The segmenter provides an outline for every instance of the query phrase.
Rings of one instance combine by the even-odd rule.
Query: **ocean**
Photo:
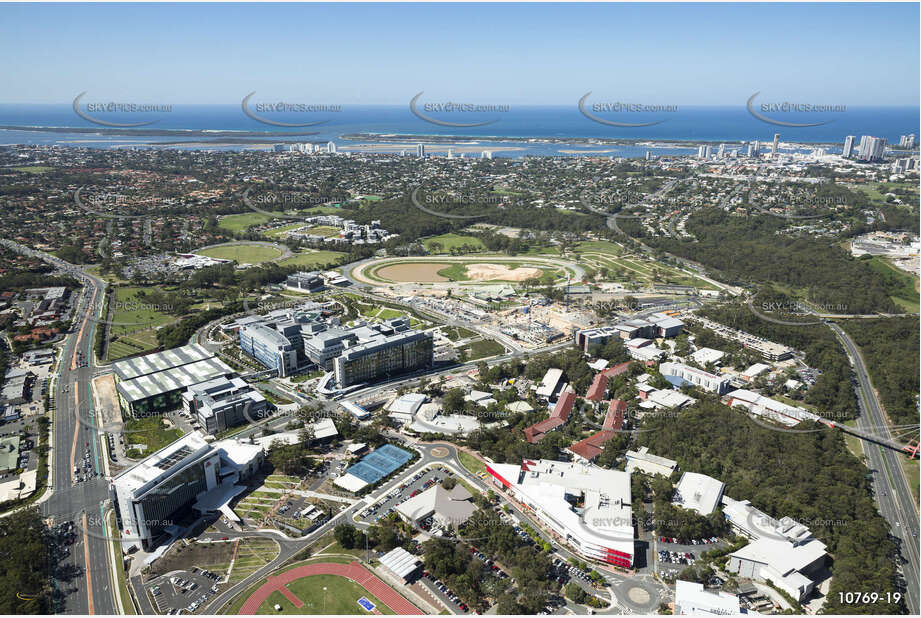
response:
[[[276,122],[300,123],[320,121],[320,125],[293,129],[262,123],[244,113],[241,105],[171,105],[168,111],[144,112],[87,112],[86,101],[81,101],[81,111],[104,122],[125,123],[155,121],[143,129],[163,130],[251,132],[241,139],[254,140],[259,145],[228,143],[225,137],[189,136],[112,135],[107,129],[77,115],[71,104],[40,105],[0,104],[0,126],[81,128],[100,132],[78,133],[0,129],[0,145],[19,144],[64,145],[100,148],[148,147],[167,144],[173,148],[219,150],[264,149],[266,144],[288,141],[322,143],[334,141],[341,150],[348,150],[358,144],[381,144],[387,140],[367,136],[399,135],[408,137],[389,151],[414,150],[414,142],[426,142],[429,152],[443,153],[448,145],[428,142],[424,136],[462,136],[468,138],[451,142],[456,152],[465,151],[473,156],[490,149],[496,157],[597,155],[629,157],[643,157],[648,150],[658,156],[696,153],[696,145],[668,142],[725,142],[728,149],[746,141],[759,140],[763,145],[771,142],[776,132],[783,143],[803,145],[787,151],[803,151],[807,145],[829,144],[828,152],[839,152],[845,135],[873,135],[897,144],[901,134],[919,134],[919,107],[862,107],[830,112],[763,113],[782,122],[828,122],[820,126],[804,127],[779,126],[755,118],[742,102],[736,106],[706,107],[679,107],[678,111],[609,113],[587,111],[605,120],[634,123],[658,122],[652,126],[634,127],[609,126],[586,117],[574,102],[571,106],[510,106],[508,111],[478,113],[425,113],[436,120],[467,123],[495,119],[487,126],[467,127],[444,126],[426,121],[414,115],[408,104],[400,106],[342,106],[340,111],[320,112],[263,112],[256,114]],[[601,144],[585,141],[590,140],[627,140],[633,143]],[[342,138],[351,134],[362,134],[366,137],[356,141]],[[310,132],[314,135],[294,137],[293,132]],[[255,114],[255,103],[247,108]]]

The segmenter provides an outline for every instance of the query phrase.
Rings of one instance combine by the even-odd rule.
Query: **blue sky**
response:
[[[688,105],[736,105],[758,90],[767,99],[853,105],[917,105],[919,96],[919,4],[606,4],[337,4],[256,4],[104,5],[0,4],[0,103],[68,103],[81,91],[90,91],[92,99],[160,103],[237,103],[249,92],[280,100],[348,104],[404,104],[423,89],[427,98],[478,103],[569,105],[591,89],[592,99]]]

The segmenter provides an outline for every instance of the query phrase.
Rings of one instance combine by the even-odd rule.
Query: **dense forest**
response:
[[[688,220],[687,229],[696,238],[696,242],[666,238],[646,238],[645,242],[676,255],[699,262],[722,273],[733,282],[741,284],[773,283],[794,289],[805,299],[821,305],[843,307],[843,313],[899,312],[889,296],[888,284],[866,262],[854,258],[837,243],[826,240],[785,235],[781,233],[786,221],[775,217],[736,217],[718,210],[698,212]]]
[[[483,193],[483,195],[470,196],[461,201],[446,200],[430,203],[421,196],[416,199],[427,209],[448,214],[452,217],[443,217],[427,213],[414,205],[409,193],[397,199],[372,202],[348,213],[358,224],[368,224],[373,220],[381,220],[384,228],[397,233],[404,239],[416,239],[460,230],[474,223],[483,223],[539,230],[569,232],[584,232],[606,229],[603,216],[562,210],[552,207],[536,208],[532,205],[507,205],[495,203],[495,194]]]
[[[859,590],[896,591],[896,548],[889,534],[888,525],[878,512],[871,496],[871,482],[866,476],[866,467],[847,451],[842,433],[829,430],[801,433],[774,431],[753,422],[745,415],[714,402],[703,402],[680,413],[677,418],[657,417],[648,419],[642,439],[652,452],[667,453],[678,462],[681,468],[709,475],[726,483],[725,494],[736,499],[746,499],[772,517],[788,516],[807,525],[816,537],[823,541],[834,558],[833,577],[824,612],[840,614],[875,614],[906,613],[904,605],[844,605],[839,602],[839,592]]]
[[[918,417],[919,376],[921,372],[919,364],[919,320],[915,317],[906,317],[875,320],[841,320],[840,325],[854,340],[860,349],[870,374],[873,385],[878,392],[886,412],[894,424],[913,424],[917,427]]]
[[[6,615],[27,614],[48,614],[53,612],[53,602],[49,585],[52,567],[49,551],[51,544],[50,533],[45,526],[37,509],[23,509],[0,519],[0,612]]]

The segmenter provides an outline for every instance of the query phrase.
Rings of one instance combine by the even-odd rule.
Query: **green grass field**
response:
[[[469,471],[474,474],[485,471],[485,465],[483,462],[464,451],[458,450],[457,452],[460,463]]]
[[[346,253],[334,251],[322,250],[314,250],[299,253],[278,263],[283,266],[299,266],[307,268],[313,268],[332,263],[339,264],[347,255]]]
[[[248,538],[240,543],[230,576],[230,583],[235,583],[241,581],[273,560],[279,554],[279,545],[275,541],[265,538]]]
[[[319,225],[321,226],[316,226],[306,229],[305,232],[310,234],[327,237],[334,237],[338,236],[341,231],[339,228],[333,226]]]
[[[467,265],[462,263],[455,263],[437,271],[437,274],[452,281],[465,281],[470,280],[466,273],[467,273]]]
[[[218,223],[218,227],[233,232],[242,232],[255,225],[260,225],[266,223],[271,220],[270,216],[259,213],[253,212],[230,215],[221,218]]]
[[[131,453],[132,449],[144,455],[150,454],[164,447],[178,439],[182,436],[182,431],[177,428],[166,428],[159,415],[139,418],[129,418],[125,420],[126,446],[130,456],[134,457],[137,453]],[[146,445],[146,449],[142,452],[132,446],[141,444]]]
[[[126,286],[115,288],[114,298],[109,302],[114,311],[109,330],[110,337],[117,337],[116,341],[110,341],[107,352],[107,360],[113,360],[151,350],[158,346],[156,339],[156,327],[177,321],[179,317],[170,315],[166,311],[158,310],[154,303],[147,302],[138,293],[144,290],[158,290],[158,288],[146,288]]]
[[[273,238],[280,236],[287,232],[303,227],[303,223],[292,223],[273,228],[264,232],[264,236],[268,237]]]
[[[616,256],[621,255],[624,251],[622,247],[612,242],[606,241],[585,241],[575,245],[575,250],[586,253],[599,253],[610,254]]]
[[[503,353],[506,349],[499,343],[492,340],[481,340],[469,343],[457,349],[460,359],[465,362],[476,360]]]
[[[376,609],[383,614],[394,614],[391,610],[358,584],[342,577],[331,575],[316,575],[296,580],[287,585],[288,589],[305,604],[300,608],[295,608],[280,592],[274,591],[258,610],[258,614],[312,615],[317,614],[337,615],[352,614],[368,614],[356,601],[363,596],[376,605]],[[279,613],[273,607],[277,604],[283,608]]]
[[[432,247],[433,243],[439,243],[441,247],[438,252],[441,253],[450,253],[452,249],[459,248],[465,245],[472,247],[477,251],[485,251],[486,247],[478,237],[448,233],[437,236],[427,238],[422,241],[426,248],[430,252],[434,252]]]
[[[900,459],[908,484],[910,488],[916,505],[919,503],[919,489],[921,489],[921,463],[917,460],[910,460],[906,457],[901,457]]]
[[[18,167],[12,168],[16,171],[28,173],[33,174],[40,174],[55,170],[55,168],[46,166],[24,166],[22,167]]]
[[[456,327],[451,326],[442,328],[443,333],[450,341],[457,341],[478,335],[477,333],[468,329],[461,327]]]
[[[275,259],[283,255],[282,249],[265,245],[247,244],[227,244],[197,251],[197,254],[220,259],[234,260],[242,264],[256,264]]]

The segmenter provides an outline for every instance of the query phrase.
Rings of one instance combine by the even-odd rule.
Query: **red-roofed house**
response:
[[[551,417],[559,418],[565,422],[567,421],[569,417],[577,395],[572,391],[566,391],[560,395],[560,396],[554,407]]]
[[[565,421],[556,417],[543,420],[529,427],[524,430],[525,437],[528,442],[534,444],[540,441],[548,433],[556,429],[565,424]]]
[[[595,375],[594,379],[587,393],[585,398],[590,401],[599,402],[604,399],[605,394],[609,380],[609,377],[602,372]]]
[[[551,414],[550,418],[540,421],[524,430],[526,440],[533,444],[538,442],[548,433],[558,428],[566,423],[570,415],[577,395],[571,391],[564,391],[560,396]]]
[[[590,462],[599,456],[603,451],[604,444],[615,436],[617,432],[610,430],[603,430],[597,432],[589,437],[571,445],[568,450],[577,457]]]
[[[629,368],[630,362],[628,361],[603,370],[600,373],[605,376],[609,379],[620,375],[626,372]]]
[[[620,430],[622,427],[625,413],[627,409],[627,403],[624,401],[619,399],[615,399],[610,402],[608,411],[603,424],[603,429],[608,430]]]

